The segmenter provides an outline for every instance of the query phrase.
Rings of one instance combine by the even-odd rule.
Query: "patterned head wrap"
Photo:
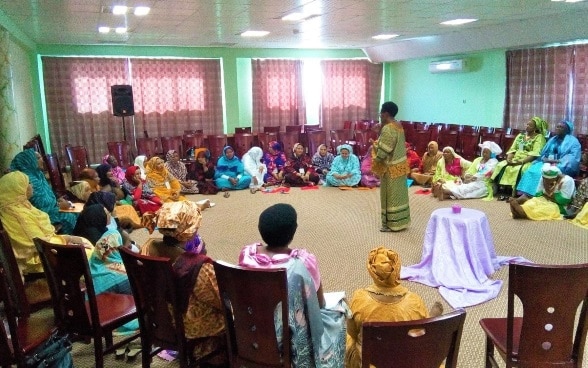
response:
[[[319,155],[320,155],[320,151],[322,147],[328,148],[327,147],[325,144],[320,144],[317,148],[316,154],[317,153]],[[328,154],[328,149],[327,152],[326,151],[325,156]]]
[[[173,155],[177,153],[176,150],[169,150],[166,154],[166,161],[171,161],[171,160],[173,156]]]
[[[394,296],[403,296],[408,292],[407,288],[400,285],[400,275],[401,263],[399,255],[395,252],[381,246],[370,251],[367,262],[367,269],[374,283],[367,288],[368,291],[381,295]]]
[[[109,159],[111,156],[115,159],[117,159],[112,156],[113,155],[107,154],[103,156],[102,163],[104,164],[108,164],[112,166],[114,165],[110,164]]]
[[[269,146],[277,152],[281,152],[281,146],[279,142],[275,141],[270,141],[268,144]]]
[[[189,241],[196,237],[202,218],[199,207],[193,202],[189,201],[180,201],[178,202],[168,202],[164,203],[156,215],[156,224],[160,233],[166,236],[170,236],[180,241]],[[195,244],[194,249],[198,248],[198,244]],[[203,244],[200,240],[198,243]]]
[[[542,167],[542,177],[548,179],[553,179],[557,177],[561,174],[562,174],[561,170],[555,165],[551,165],[550,163],[545,163]]]
[[[69,189],[72,194],[77,198],[82,201],[85,202],[87,201],[89,196],[92,189],[90,185],[87,181],[81,181],[73,182],[70,187]]]
[[[547,122],[539,117],[533,117],[531,120],[535,123],[536,129],[540,135],[546,136],[547,133],[549,128]]]
[[[295,154],[296,149],[300,144],[301,146],[301,144],[297,142],[297,143],[294,144],[292,148],[292,153]]]

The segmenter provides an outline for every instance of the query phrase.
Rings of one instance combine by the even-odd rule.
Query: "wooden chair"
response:
[[[405,136],[405,141],[414,144],[416,132],[416,130],[413,124],[409,121],[400,121],[401,124],[403,128]]]
[[[356,121],[355,123],[354,130],[356,131],[360,131],[369,130],[370,128],[370,121],[368,120],[364,120],[360,121]]]
[[[343,121],[343,124],[342,129],[351,130],[353,129],[355,124],[354,121],[349,120],[347,121]]]
[[[39,134],[37,134],[24,145],[23,146],[23,150],[30,148],[32,148],[43,156],[47,155],[41,138]]]
[[[44,156],[47,171],[49,175],[49,179],[53,190],[59,198],[67,193],[67,189],[62,171],[57,155],[53,154],[48,154]]]
[[[511,147],[513,143],[516,138],[516,135],[510,134],[503,134],[501,138],[501,143],[500,145],[502,149],[502,153],[499,156],[499,158],[503,158],[502,159],[506,157],[506,153]]]
[[[234,133],[234,147],[237,157],[242,158],[253,145],[255,136],[249,133]]]
[[[157,155],[157,138],[138,137],[136,139],[137,155],[145,155],[147,160],[152,157]]]
[[[184,135],[189,134],[187,135],[198,134],[203,134],[203,129],[196,129],[192,130],[184,130]]]
[[[458,147],[459,131],[441,130],[439,133],[437,140],[439,147],[441,150],[445,147],[450,146],[455,149],[459,148]]]
[[[263,132],[268,133],[278,133],[280,130],[280,126],[264,126],[263,128]]]
[[[109,154],[115,157],[122,168],[125,169],[133,164],[134,159],[131,154],[129,142],[125,141],[113,141],[111,142],[107,142],[107,145]]]
[[[428,143],[432,140],[431,137],[431,131],[429,130],[420,130],[415,132],[415,140],[413,143],[415,147],[415,150],[419,156],[422,156],[426,152],[428,147]]]
[[[307,132],[319,130],[321,130],[323,129],[319,126],[321,125],[309,125],[305,124],[304,126],[303,124],[303,132]]]
[[[374,367],[431,368],[438,368],[445,359],[445,368],[456,368],[463,326],[465,321],[466,313],[464,309],[459,309],[449,313],[436,317],[418,320],[398,322],[363,322],[362,327],[362,368]]]
[[[65,145],[66,156],[70,165],[71,175],[72,181],[77,181],[82,170],[89,167],[89,157],[86,148],[83,146],[77,146]]]
[[[285,132],[296,132],[301,133],[302,131],[303,126],[301,125],[286,125],[285,128]]]
[[[269,142],[274,141],[278,141],[278,133],[274,132],[268,132],[270,133],[263,132],[261,132],[257,134],[257,138],[259,146],[261,147],[264,152],[266,152],[268,148]]]
[[[220,135],[208,135],[207,139],[208,141],[208,148],[211,154],[211,160],[216,164],[218,158],[222,156],[224,147],[227,145],[227,137],[224,133]]]
[[[51,306],[51,295],[46,280],[41,279],[28,283],[24,283],[18,267],[17,261],[7,233],[0,223],[0,263],[7,274],[7,280],[15,302],[17,310],[17,317],[27,318],[31,313]]]
[[[288,323],[288,291],[286,269],[247,269],[220,261],[216,261],[214,267],[224,311],[227,331],[229,360],[231,367],[290,367],[290,331]],[[276,323],[281,323],[281,349],[278,343],[274,318],[275,308],[281,303],[281,319]],[[253,286],[263,291],[263,298],[250,290]]]
[[[175,136],[169,137],[163,136],[165,137],[160,137],[160,139],[162,150],[162,154],[165,156],[169,150],[174,150],[179,153],[180,158],[184,158],[183,141],[183,136]]]
[[[247,133],[251,134],[252,132],[252,128],[250,127],[235,127],[234,132],[235,134],[242,133]]]
[[[336,150],[339,145],[344,144],[350,144],[353,150],[355,143],[353,140],[353,131],[344,129],[338,129],[336,130],[330,130],[330,143],[333,154],[336,154]]]
[[[184,157],[187,155],[187,151],[192,148],[197,148],[204,147],[204,142],[205,136],[201,133],[198,133],[194,134],[184,134],[182,138],[183,147],[182,145],[183,154],[182,157]]]
[[[368,153],[369,147],[373,144],[369,141],[370,137],[370,133],[369,130],[355,130],[355,143],[356,141],[355,150],[355,154],[361,159]]]
[[[104,355],[111,352],[137,338],[140,334],[135,334],[113,344],[113,330],[138,317],[132,295],[126,295],[107,292],[96,295],[94,289],[92,277],[90,273],[87,256],[84,247],[80,245],[60,245],[50,243],[35,237],[34,242],[42,262],[48,281],[51,293],[55,318],[58,327],[73,336],[88,338],[94,338],[95,367],[104,368]],[[83,291],[80,285],[81,281],[84,287]],[[102,337],[106,340],[104,347]]]
[[[588,263],[572,265],[550,265],[515,263],[510,263],[507,309],[507,318],[484,318],[479,321],[486,335],[486,367],[498,367],[497,361],[494,356],[495,347],[506,363],[506,367],[581,367],[588,328]],[[523,309],[515,308],[515,295],[522,305]],[[522,311],[522,316],[515,316],[515,309]]]
[[[318,148],[321,144],[327,144],[327,139],[325,130],[313,130],[311,131],[307,131],[308,149],[308,153],[311,157],[317,152]]]
[[[438,124],[431,124],[428,127],[429,132],[430,130],[430,140],[433,141],[438,141],[438,139],[439,133],[442,127],[442,125]],[[440,144],[439,147],[441,148]]]
[[[284,152],[288,158],[292,155],[294,144],[300,143],[300,134],[298,130],[293,132],[280,132],[278,135],[278,139],[282,146]]]
[[[26,368],[25,357],[30,354],[38,347],[46,341],[56,329],[53,318],[50,314],[37,314],[30,316],[20,316],[18,312],[17,302],[12,298],[13,291],[8,281],[11,277],[10,272],[6,270],[4,266],[0,263],[0,302],[3,306],[3,313],[0,313],[0,366],[5,367],[10,367],[15,364],[19,368]]]
[[[460,132],[459,137],[458,149],[458,153],[467,160],[471,161],[477,157],[477,153],[479,150],[478,144],[479,144],[479,132]]]
[[[172,267],[172,261],[168,258],[138,255],[126,248],[120,249],[121,255],[132,289],[140,325],[142,352],[142,367],[150,367],[152,356],[156,354],[163,349],[178,351],[180,367],[184,368],[198,364],[205,360],[193,361],[192,356],[193,344],[185,338],[185,334],[183,322],[183,313],[178,308],[179,304],[178,283]],[[158,347],[153,349],[153,345]]]

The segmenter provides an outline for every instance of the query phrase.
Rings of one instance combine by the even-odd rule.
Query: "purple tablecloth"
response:
[[[477,210],[462,208],[459,214],[453,213],[451,208],[436,209],[432,214],[426,229],[421,263],[401,268],[401,278],[438,288],[441,295],[453,308],[472,306],[489,300],[497,296],[502,285],[502,281],[488,279],[491,275],[503,265],[512,260],[528,261],[520,257],[498,257],[495,252],[492,235],[486,215],[482,212]]]

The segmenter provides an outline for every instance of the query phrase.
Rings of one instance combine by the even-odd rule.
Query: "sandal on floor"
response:
[[[125,355],[127,354],[129,350],[129,346],[125,346],[127,347],[122,347],[115,350],[115,359],[120,360],[124,359]]]
[[[127,355],[126,353],[127,359],[128,361],[132,361],[136,359],[136,358],[142,351],[141,347],[140,345],[130,344],[127,348]]]
[[[379,231],[382,232],[391,232],[393,231],[389,228],[384,226],[382,227],[381,227]]]
[[[250,188],[250,192],[251,194],[255,194],[257,190],[256,188]]]

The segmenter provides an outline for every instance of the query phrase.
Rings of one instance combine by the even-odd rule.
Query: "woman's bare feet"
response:
[[[202,200],[195,202],[200,209],[202,211],[203,211],[208,208],[216,206],[215,205],[215,203],[212,203],[209,199],[206,199]]]
[[[430,309],[429,314],[430,317],[436,317],[442,314],[443,312],[443,308],[442,304],[438,301],[436,301],[432,306]]]

